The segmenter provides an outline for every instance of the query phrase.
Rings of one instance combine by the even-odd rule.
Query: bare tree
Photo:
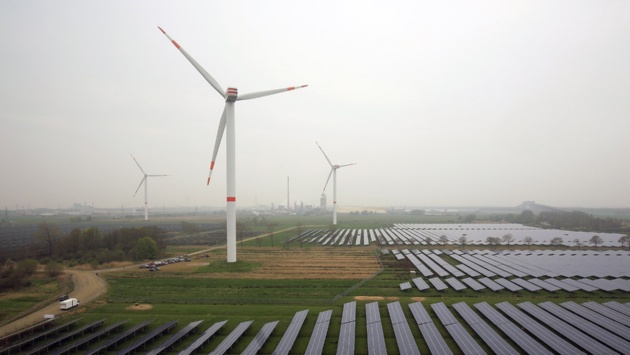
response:
[[[563,238],[561,237],[555,237],[551,239],[550,242],[551,245],[558,246],[563,244]]]
[[[531,236],[527,236],[524,238],[524,242],[528,245],[528,250],[533,242],[533,238]]]
[[[467,242],[467,238],[465,234],[463,235],[458,239],[458,243],[463,247],[466,246]]]
[[[486,239],[486,243],[494,247],[495,248],[501,243],[501,239],[497,237],[487,237]]]
[[[596,249],[598,245],[603,243],[603,242],[602,238],[597,235],[595,235],[589,239],[589,243],[593,244]]]
[[[439,242],[444,246],[448,241],[448,237],[445,235],[441,235],[439,238]]]
[[[618,241],[621,245],[621,247],[628,246],[630,249],[630,236],[626,235],[625,235],[621,237],[620,237]]]
[[[582,245],[582,242],[577,238],[576,237],[573,241],[574,245],[578,248],[578,251]]]
[[[510,245],[510,243],[514,241],[514,236],[513,238],[512,234],[508,233],[502,237],[502,241],[507,243],[508,249]]]
[[[271,222],[267,222],[266,226],[269,233],[269,236],[271,241],[271,245],[272,247],[274,246],[273,237],[274,233],[273,233],[275,226],[276,228],[277,223]]]
[[[35,238],[37,242],[41,247],[42,252],[46,255],[52,255],[55,247],[62,237],[62,233],[60,229],[54,225],[47,222],[42,222],[38,224],[37,232],[36,230],[35,234]]]

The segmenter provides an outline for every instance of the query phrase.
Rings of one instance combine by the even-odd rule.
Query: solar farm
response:
[[[624,234],[612,233],[594,233],[530,227],[519,224],[395,224],[390,228],[366,229],[339,229],[332,231],[325,229],[312,229],[292,239],[323,246],[360,245],[368,246],[372,244],[394,246],[427,246],[447,244],[452,245],[459,244],[458,240],[462,237],[466,238],[466,245],[485,245],[488,237],[500,238],[509,233],[514,239],[513,245],[552,245],[553,238],[562,238],[562,245],[572,245],[577,238],[583,245],[587,245],[590,238],[596,234],[601,237],[603,242],[602,246],[619,246],[618,240]],[[444,243],[439,239],[443,236],[447,238]],[[526,237],[531,237],[532,241],[528,243]]]
[[[563,235],[566,242],[572,238],[586,239],[594,234],[543,230],[516,225],[396,225],[391,228],[367,229],[343,229],[333,232],[315,229],[286,237],[285,248],[240,248],[239,262],[255,265],[249,272],[211,273],[198,261],[164,266],[158,274],[135,269],[106,276],[112,288],[103,303],[87,309],[68,312],[69,316],[43,323],[17,336],[0,339],[0,354],[126,354],[130,353],[165,354],[421,354],[630,354],[630,251],[604,245],[597,248],[583,249],[544,245],[544,241]],[[516,237],[513,246],[498,249],[472,243],[464,247],[455,242],[462,234],[483,240],[489,235],[501,236],[508,233]],[[152,305],[153,309],[140,313],[128,310],[134,302]],[[518,244],[526,235],[539,241],[534,245]],[[604,241],[617,241],[618,235],[599,233]]]

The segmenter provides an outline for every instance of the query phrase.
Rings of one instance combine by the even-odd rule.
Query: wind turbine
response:
[[[238,95],[238,90],[230,86],[225,92],[217,81],[204,69],[175,41],[160,27],[158,26],[160,30],[199,72],[206,80],[226,101],[225,107],[220,120],[215,142],[213,154],[210,165],[207,183],[209,185],[219,147],[224,131],[226,131],[226,153],[227,159],[226,163],[227,185],[227,218],[226,222],[227,236],[227,262],[236,262],[236,223],[235,170],[235,101],[253,99],[306,87],[307,85],[277,89]]]
[[[341,165],[334,165],[323,150],[320,145],[316,142],[316,143],[331,167],[331,169],[327,179],[323,190],[325,191],[328,183],[332,174],[333,178],[333,226],[336,226],[337,222],[337,212],[336,189],[336,175],[337,169],[348,166],[357,164],[353,163]]]
[[[150,175],[145,172],[133,155],[131,155],[134,160],[143,174],[144,176],[134,194],[134,196],[136,195],[143,183],[144,185],[144,219],[148,221],[148,178],[151,177],[160,177],[169,176],[167,175]]]

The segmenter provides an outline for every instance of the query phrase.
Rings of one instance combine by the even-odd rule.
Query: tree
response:
[[[524,242],[528,245],[528,250],[533,242],[533,238],[531,236],[527,236],[524,238]]]
[[[34,274],[37,269],[38,264],[37,260],[31,259],[24,259],[26,260],[22,260],[17,263],[18,269],[26,275],[30,276],[30,275]]]
[[[54,253],[54,248],[62,237],[62,233],[60,229],[54,225],[47,222],[42,222],[38,224],[37,230],[35,233],[35,238],[38,244],[41,248],[42,254],[50,256]]]
[[[236,224],[236,232],[239,237],[241,245],[242,248],[243,244],[243,238],[244,234],[248,231],[249,227],[248,226],[245,222],[241,221],[237,221]]]
[[[551,239],[550,242],[551,245],[558,246],[563,244],[563,238],[561,237],[555,237]]]
[[[514,236],[513,238],[512,234],[508,233],[502,237],[502,241],[507,243],[509,249],[510,243],[514,241]]]
[[[155,259],[157,256],[157,244],[152,238],[148,237],[143,237],[137,241],[136,246],[136,259],[140,260],[151,259]]]
[[[501,243],[501,239],[497,237],[487,237],[486,242],[488,244],[494,247],[494,248]]]
[[[458,239],[458,243],[463,247],[466,246],[467,242],[467,238],[465,234],[463,235]]]
[[[602,238],[597,235],[595,235],[589,239],[589,243],[593,244],[596,249],[597,247],[597,246],[603,242]]]
[[[439,238],[439,242],[444,246],[447,242],[448,244],[448,237],[446,235],[442,235]]]
[[[49,276],[54,277],[59,275],[63,273],[64,268],[62,264],[55,261],[49,261],[46,265],[45,267],[45,271]]]
[[[618,241],[621,245],[622,247],[627,246],[630,248],[630,236],[626,235],[625,235],[621,237],[620,237]]]
[[[476,218],[476,215],[474,214],[469,214],[465,217],[465,221],[468,223],[472,223]]]
[[[573,241],[574,244],[579,250],[582,245],[582,242],[577,238],[576,237]]]

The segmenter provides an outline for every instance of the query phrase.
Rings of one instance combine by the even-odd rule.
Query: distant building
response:
[[[323,192],[320,198],[320,210],[325,211],[327,210],[326,204],[327,206],[326,196]]]

